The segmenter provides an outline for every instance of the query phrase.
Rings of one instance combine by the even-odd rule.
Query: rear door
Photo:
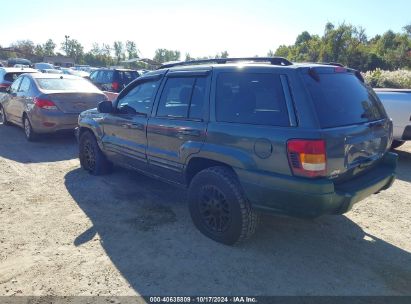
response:
[[[207,114],[207,107],[209,98],[210,76],[210,71],[204,69],[203,71],[181,72],[168,72],[156,110],[148,121],[147,134],[148,143],[147,156],[151,172],[171,180],[182,182],[183,174],[183,169],[186,158],[191,154],[198,152],[205,139],[208,115]]]
[[[380,101],[372,89],[366,86],[352,71],[337,67],[311,68],[303,72],[303,78],[308,92],[311,97],[322,133],[326,140],[327,166],[327,175],[343,180],[370,168],[379,160],[388,149],[392,140],[392,123],[386,114]]]

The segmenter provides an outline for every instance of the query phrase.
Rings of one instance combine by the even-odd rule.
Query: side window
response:
[[[23,77],[23,81],[22,79],[20,87],[18,91],[18,92],[27,93],[29,91],[31,83],[30,84],[30,79],[27,77]]]
[[[204,116],[204,105],[206,104],[205,100],[206,96],[206,86],[207,80],[205,77],[201,77],[196,79],[193,90],[192,95],[191,104],[190,102],[189,118],[194,119],[202,119]]]
[[[19,87],[22,80],[22,77],[19,78],[13,82],[10,88],[10,92],[13,93],[17,93]]]
[[[136,113],[149,114],[151,110],[158,87],[160,83],[161,79],[157,80],[144,82],[139,84],[133,88],[125,95],[120,99],[117,106],[120,111],[128,113]]]
[[[102,78],[98,80],[100,81],[98,82],[105,83],[109,83],[113,82],[113,71],[100,71],[100,72],[99,78]]]
[[[260,125],[283,126],[289,126],[290,124],[286,103],[280,78],[280,75],[268,73],[221,73],[217,79],[216,102],[216,115],[217,121]]]
[[[195,78],[169,78],[163,90],[162,96],[161,96],[157,112],[157,116],[162,117],[173,117],[186,118],[188,113],[191,98],[192,90],[194,84]]]
[[[99,80],[98,79],[98,77],[99,71],[97,71],[93,72],[90,76],[90,80],[95,81]]]

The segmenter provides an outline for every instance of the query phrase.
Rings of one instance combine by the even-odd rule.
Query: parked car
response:
[[[30,68],[13,68],[3,67],[5,68],[0,68],[0,92],[5,92],[8,87],[22,74],[27,73],[38,73],[38,71]]]
[[[119,92],[127,85],[132,81],[141,75],[135,70],[123,69],[110,69],[102,68],[104,69],[99,69],[92,72],[89,77],[90,81],[103,91],[115,92]]]
[[[95,108],[98,103],[103,100],[107,100],[107,97],[87,80],[76,76],[51,74],[34,73],[32,74],[24,74],[18,77],[9,88],[7,96],[0,100],[0,111],[4,124],[14,124],[24,128],[26,138],[30,141],[35,140],[40,133],[50,133],[67,130],[73,130],[77,125],[77,121],[79,113],[90,108]]]
[[[411,140],[411,89],[374,89],[381,100],[389,117],[393,120],[393,139],[392,148],[397,148],[404,144],[406,141]]]
[[[79,155],[81,166],[90,173],[97,175],[109,172],[114,164],[134,169],[162,180],[187,187],[190,213],[195,226],[205,235],[218,242],[233,244],[250,236],[255,231],[259,212],[306,217],[314,217],[326,214],[341,214],[350,210],[354,203],[390,187],[395,178],[397,155],[388,151],[392,140],[392,123],[375,93],[366,85],[358,71],[333,65],[294,64],[282,58],[245,58],[241,59],[219,59],[166,65],[158,70],[145,74],[127,86],[113,103],[101,102],[97,109],[80,113],[77,134],[79,141]]]
[[[43,73],[48,73],[61,74],[61,71],[57,69],[55,69],[53,65],[49,63],[41,62],[40,63],[36,63],[34,64],[34,68]]]
[[[90,74],[84,71],[71,69],[72,68],[61,68],[62,73],[70,75],[79,76],[79,77],[88,78]]]
[[[14,67],[15,64],[20,64],[30,66],[32,65],[31,61],[27,59],[21,58],[9,58],[7,61],[7,66],[10,67]]]

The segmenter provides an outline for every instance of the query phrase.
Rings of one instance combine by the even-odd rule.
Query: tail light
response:
[[[34,98],[34,103],[36,107],[43,109],[52,110],[56,110],[57,108],[55,104],[50,100],[38,98]]]
[[[314,177],[325,176],[326,172],[326,148],[324,140],[306,140],[295,139],[287,141],[288,158],[294,175],[308,177]]]
[[[120,87],[118,82],[113,82],[112,85],[112,89],[117,92],[119,88]]]
[[[0,83],[0,88],[7,88],[11,85],[9,84]]]

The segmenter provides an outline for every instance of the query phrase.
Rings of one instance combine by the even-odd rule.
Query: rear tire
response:
[[[258,219],[258,215],[252,208],[244,193],[235,173],[230,168],[220,166],[208,168],[195,175],[189,187],[188,199],[190,212],[193,222],[199,231],[208,237],[218,242],[228,245],[233,245],[249,238],[256,230]]]
[[[395,149],[403,145],[404,143],[405,145],[405,141],[395,140],[393,140],[391,147],[393,149]]]
[[[81,167],[88,172],[93,175],[103,175],[111,172],[112,168],[112,163],[108,161],[106,157],[103,153],[99,147],[95,137],[91,132],[87,131],[80,136],[79,147],[79,156]]]
[[[30,122],[27,116],[25,114],[23,117],[23,127],[26,139],[31,142],[35,141],[37,139],[37,135],[34,131]]]
[[[5,111],[3,107],[1,105],[0,108],[0,115],[2,118],[3,125],[8,126],[12,124],[7,120],[7,119]]]

